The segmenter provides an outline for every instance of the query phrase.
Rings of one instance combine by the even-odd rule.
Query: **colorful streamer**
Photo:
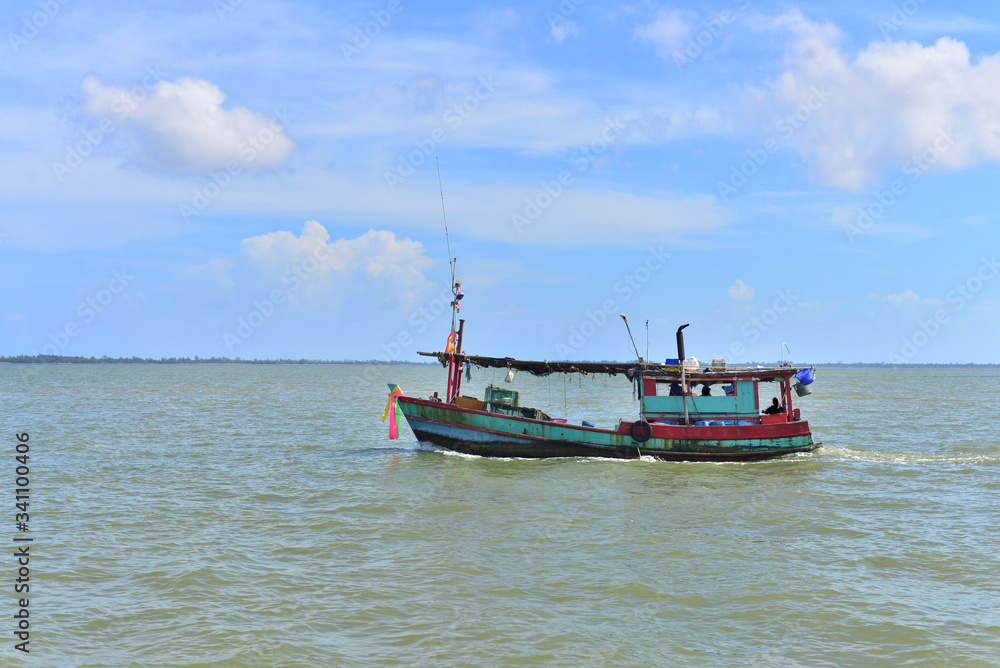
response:
[[[399,386],[395,385],[389,393],[387,404],[382,417],[382,422],[385,422],[387,415],[389,418],[389,440],[398,438],[399,407],[396,400],[397,396],[404,396]]]
[[[456,336],[456,331],[452,330],[448,338],[445,349],[445,353],[452,353],[454,349],[454,345]]]

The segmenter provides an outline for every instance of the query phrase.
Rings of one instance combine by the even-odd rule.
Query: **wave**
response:
[[[826,455],[832,455],[847,459],[877,463],[908,465],[916,465],[931,464],[956,466],[1000,464],[1000,452],[970,452],[966,451],[933,453],[891,450],[858,450],[833,446],[825,446],[820,450]]]

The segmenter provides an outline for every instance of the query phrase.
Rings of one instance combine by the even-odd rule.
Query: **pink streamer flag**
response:
[[[398,438],[398,425],[399,415],[398,417],[399,408],[396,401],[396,397],[404,395],[399,386],[395,385],[389,393],[386,407],[382,417],[382,422],[385,422],[387,415],[389,418],[389,440]]]

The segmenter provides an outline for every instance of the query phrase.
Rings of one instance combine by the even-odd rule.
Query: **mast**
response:
[[[462,363],[461,359],[456,360],[456,355],[461,356],[462,337],[464,328],[464,319],[459,320],[459,330],[455,331],[455,324],[460,307],[460,301],[464,296],[461,290],[461,281],[454,281],[452,288],[454,298],[451,303],[452,309],[452,328],[449,336],[448,351],[448,378],[446,394],[447,403],[453,403],[458,394],[458,389],[460,385]]]
[[[453,403],[458,394],[461,378],[462,360],[458,360],[456,372],[455,354],[461,354],[463,320],[461,319],[456,339],[456,323],[460,306],[460,302],[464,295],[461,291],[461,283],[455,279],[457,262],[457,258],[453,257],[450,248],[450,239],[448,230],[446,213],[439,159],[435,157],[436,161],[443,216],[451,277],[451,287],[453,295],[451,327],[449,337],[449,366],[446,395],[447,403]]]
[[[461,385],[463,365],[461,358],[455,360],[456,355],[460,356],[462,353],[462,345],[465,319],[460,319],[456,342],[452,359],[453,363],[450,366],[449,371],[452,375],[451,382],[451,390],[448,403],[454,403],[459,395]]]

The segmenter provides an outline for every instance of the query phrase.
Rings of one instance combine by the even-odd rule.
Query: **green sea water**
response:
[[[1000,371],[978,369],[820,370],[812,395],[796,402],[824,447],[813,453],[756,463],[718,464],[587,459],[499,460],[448,454],[417,443],[405,425],[398,440],[389,442],[381,417],[390,381],[415,397],[445,390],[440,367],[73,365],[0,365],[1,505],[8,545],[0,561],[0,666],[1000,666]],[[525,403],[558,417],[610,426],[637,411],[625,379],[518,375],[513,385]],[[16,650],[15,538],[31,537],[30,656]],[[15,531],[15,433],[30,433],[30,530]],[[475,370],[465,393],[476,396],[504,374]]]

